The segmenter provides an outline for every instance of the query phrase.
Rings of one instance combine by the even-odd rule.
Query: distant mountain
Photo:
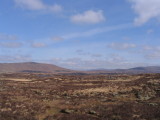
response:
[[[92,70],[88,71],[88,73],[101,74],[110,74],[114,73],[112,74],[117,73],[121,73],[134,74],[149,73],[160,73],[160,66],[151,66],[147,67],[138,67],[127,69],[112,69],[114,70],[106,69],[102,69]]]
[[[77,75],[94,74],[120,74],[118,73],[127,74],[133,74],[150,73],[160,73],[160,66],[156,66],[142,67],[138,67],[127,69],[112,69],[114,70],[108,69],[101,69],[86,71],[77,71],[71,70],[56,66],[57,65],[41,63],[31,62],[25,62],[23,63],[0,63],[0,73],[14,73],[19,72],[36,73],[49,73],[64,74]]]
[[[47,64],[42,63],[30,62],[26,62],[24,63],[0,63],[0,73],[7,73],[9,72],[13,73],[18,72],[35,72],[42,73],[40,72],[45,73],[69,73],[74,71],[60,67],[56,66],[57,65]]]
[[[127,70],[130,72],[144,73],[160,73],[160,66],[151,66],[147,67],[137,67],[129,69]]]

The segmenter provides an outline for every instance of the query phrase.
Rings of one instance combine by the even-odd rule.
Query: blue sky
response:
[[[160,0],[83,0],[79,1],[71,0],[4,0],[0,2],[0,63],[13,62],[25,62],[32,61],[37,62],[50,63],[72,69],[80,69],[84,70],[89,69],[95,69],[104,68],[108,69],[123,68],[128,68],[140,66],[145,66],[160,65]]]

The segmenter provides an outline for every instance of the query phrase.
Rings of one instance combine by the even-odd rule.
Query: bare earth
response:
[[[46,73],[47,74],[35,73],[19,73],[15,74],[0,74],[0,120],[160,120],[160,74],[150,74],[128,75],[75,75],[57,75]]]

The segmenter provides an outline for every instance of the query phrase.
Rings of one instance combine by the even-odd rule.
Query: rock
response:
[[[121,117],[122,116],[114,115],[112,116],[112,120],[122,120]]]
[[[68,96],[67,92],[66,91],[62,93],[62,96]]]
[[[149,103],[149,105],[153,106],[157,106],[159,104],[155,103]]]
[[[119,95],[119,93],[117,92],[113,92],[112,94],[114,97]]]
[[[76,111],[74,110],[67,109],[63,109],[59,112],[63,113],[70,114]]]
[[[97,113],[95,111],[91,110],[87,113],[89,114],[96,115]]]
[[[53,97],[57,98],[55,99],[60,99],[61,97],[57,95]]]

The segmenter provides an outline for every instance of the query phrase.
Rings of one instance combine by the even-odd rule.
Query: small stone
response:
[[[157,106],[159,104],[155,103],[149,103],[149,105],[153,106]]]
[[[88,114],[92,114],[93,115],[98,114],[94,111],[92,110],[88,112]]]
[[[59,112],[69,114],[74,112],[74,110],[67,109],[63,109]]]

